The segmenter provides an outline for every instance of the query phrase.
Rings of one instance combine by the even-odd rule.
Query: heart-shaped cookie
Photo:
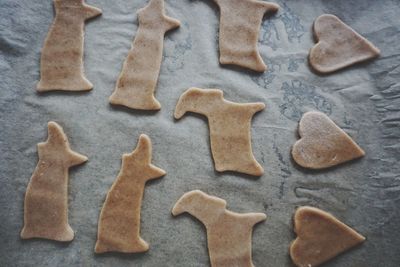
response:
[[[365,237],[359,234],[351,228],[340,221],[330,214],[319,209],[305,206],[297,209],[294,218],[294,226],[297,237],[292,243],[290,247],[290,255],[295,265],[301,267],[312,267],[317,266],[331,259],[341,253],[365,241]]]
[[[297,164],[301,165],[302,167],[314,169],[321,169],[330,167],[364,156],[365,152],[341,129],[326,115],[320,112],[311,111],[304,114],[299,123],[299,131],[300,139],[294,145],[292,149],[292,155]]]
[[[317,71],[321,73],[328,73],[333,72],[359,62],[378,57],[381,51],[370,42],[360,35],[334,15],[327,14],[323,14],[316,19],[313,26],[314,34],[318,42],[310,51],[309,58],[310,65]]]

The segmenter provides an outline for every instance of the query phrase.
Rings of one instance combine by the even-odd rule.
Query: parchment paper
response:
[[[48,0],[0,0],[0,167],[0,247],[0,266],[209,266],[205,228],[191,216],[172,217],[169,212],[177,199],[188,190],[199,189],[227,200],[229,209],[239,212],[265,212],[269,219],[255,228],[253,242],[254,266],[291,266],[287,248],[294,237],[292,229],[292,216],[297,205],[310,205],[329,211],[368,238],[362,246],[332,261],[324,266],[378,266],[393,267],[400,266],[400,179],[399,175],[400,97],[400,2],[396,0],[318,1],[314,0],[276,1],[281,7],[280,11],[263,22],[260,34],[259,49],[270,70],[259,75],[236,67],[226,67],[218,65],[218,8],[211,0],[166,0],[167,14],[182,21],[182,27],[166,36],[163,61],[156,94],[162,105],[160,112],[141,112],[111,107],[108,100],[137,29],[137,10],[146,5],[146,0],[89,0],[88,4],[101,8],[104,14],[86,25],[84,61],[87,77],[95,86],[90,93],[59,93],[37,94],[34,89],[39,78],[40,50],[54,15],[52,2]],[[69,221],[77,236],[71,243],[64,244],[43,240],[20,240],[19,236],[23,223],[23,201],[25,190],[38,159],[36,145],[47,138],[46,124],[50,119],[60,123],[68,136],[73,149],[88,156],[89,162],[70,171],[69,185]],[[99,256],[94,254],[98,218],[106,193],[119,172],[122,154],[133,150],[141,133],[147,133],[153,141],[154,163],[167,171],[168,175],[146,186],[142,210],[142,236],[151,246],[149,253],[133,255],[110,254]],[[268,107],[253,119],[252,139],[255,156],[265,169],[265,175],[257,179],[233,173],[219,174],[214,171],[210,150],[208,124],[199,116],[188,116],[174,122],[173,113],[178,97],[191,86],[224,89],[226,99],[237,102],[264,101]],[[325,171],[313,172],[296,167],[290,156],[290,148],[297,138],[297,123],[302,114],[310,110],[320,110],[328,115],[353,138],[367,153],[363,159]],[[328,76],[319,76],[310,71],[306,58],[314,42],[311,29],[314,18],[324,13],[335,14],[381,49],[382,55],[376,60],[350,68]]]

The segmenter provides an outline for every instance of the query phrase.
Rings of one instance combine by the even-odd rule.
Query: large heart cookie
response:
[[[292,149],[292,155],[296,163],[306,168],[317,169],[321,169],[330,167],[364,156],[365,152],[341,129],[327,116],[320,112],[313,111],[304,114],[299,123],[299,134],[301,138],[294,145]]]
[[[362,61],[368,60],[379,56],[380,50],[377,48],[370,42],[360,35],[334,15],[326,14],[320,16],[315,20],[313,30],[318,43],[310,50],[309,59],[310,65],[317,71],[321,73],[330,73]]]
[[[330,214],[319,209],[310,207],[301,207],[297,209],[294,218],[295,231],[298,237],[293,241],[290,247],[290,255],[295,265],[301,267],[312,267],[317,266],[331,259],[341,253],[365,241],[365,237],[359,234],[351,228],[340,221]]]

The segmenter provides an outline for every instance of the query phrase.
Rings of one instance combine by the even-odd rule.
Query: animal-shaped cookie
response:
[[[356,246],[365,241],[365,237],[359,234],[351,228],[340,221],[330,214],[319,209],[307,206],[298,208],[294,217],[294,226],[297,237],[292,243],[290,247],[290,255],[294,264],[300,267],[315,267]]]
[[[46,142],[37,144],[38,149],[39,161],[27,187],[24,205],[24,225],[21,234],[21,238],[25,239],[34,238],[41,238],[59,241],[71,241],[74,237],[74,233],[68,222],[68,171],[70,167],[81,164],[87,161],[88,158],[71,150],[66,136],[61,127],[56,122],[48,122],[48,138]]]
[[[250,131],[252,118],[255,113],[264,109],[265,105],[262,103],[236,103],[228,101],[223,98],[223,92],[218,89],[208,89],[190,88],[181,95],[177,104],[174,115],[176,119],[180,119],[186,112],[192,112],[202,114],[208,118],[210,132],[211,146],[212,153],[217,171],[234,171],[259,176],[263,174],[263,169],[253,156],[251,144],[251,135]]]
[[[294,145],[292,149],[292,155],[297,164],[301,165],[303,167],[313,169],[321,169],[331,167],[358,158],[363,157],[365,153],[356,143],[325,114],[313,111],[304,114],[301,119],[299,125],[299,132],[300,138]]]
[[[220,8],[220,19],[219,42],[220,57],[219,60],[221,64],[231,64],[236,65],[260,72],[264,72],[267,68],[262,59],[258,51],[257,46],[259,35],[259,31],[263,17],[266,12],[276,12],[280,7],[276,4],[262,1],[252,0],[214,0]]]
[[[326,14],[320,16],[315,20],[313,28],[314,30],[314,34],[318,42],[310,51],[309,58],[310,65],[317,71],[321,73],[330,73],[360,62],[368,60],[379,56],[380,50],[377,48],[370,42],[360,35],[334,15]]]
[[[233,212],[226,209],[226,201],[220,198],[208,195],[198,189],[184,194],[177,202],[173,208],[172,213],[175,216],[187,212],[199,220],[205,225],[207,232],[207,238],[209,254],[212,267],[254,267],[252,260],[252,251],[251,247],[253,226],[258,223],[266,219],[266,215],[262,213],[248,213],[242,214]]]
[[[85,20],[95,17],[101,14],[101,10],[97,8],[84,4],[82,0],[54,0],[56,16],[45,41],[41,54],[40,73],[41,77],[36,89],[41,92],[56,90],[75,91],[83,91],[92,89],[93,85],[84,77],[83,62],[83,54],[84,26]]]
[[[180,22],[172,18],[166,16],[164,12],[164,0],[150,0],[149,4],[138,12],[139,27],[131,49],[125,61],[114,92],[110,98],[110,104],[122,105],[132,109],[151,110],[159,110],[161,106],[154,96],[154,92],[156,87],[162,59],[164,35],[168,31],[180,26]]]
[[[96,253],[102,253],[111,251],[128,253],[143,252],[148,250],[149,246],[140,236],[140,213],[145,184],[147,181],[158,178],[165,175],[165,171],[151,164],[152,152],[151,139],[146,135],[142,134],[139,139],[136,149],[130,154],[124,154],[122,160],[122,165],[121,170],[117,178],[108,193],[101,212],[98,225],[98,235],[95,250]]]

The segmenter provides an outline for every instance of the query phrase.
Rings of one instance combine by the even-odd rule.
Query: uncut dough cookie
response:
[[[294,218],[294,226],[297,237],[292,243],[290,247],[290,255],[294,264],[300,267],[315,267],[364,242],[365,238],[330,214],[319,209],[305,206],[297,209]]]
[[[122,105],[132,109],[149,110],[159,110],[161,106],[154,96],[154,92],[156,87],[162,59],[164,35],[168,31],[180,26],[180,22],[165,15],[164,10],[164,0],[150,0],[149,4],[138,12],[139,28],[131,49],[125,61],[114,92],[110,98],[110,103],[116,105]]]
[[[380,50],[377,48],[370,42],[360,35],[334,15],[326,14],[320,16],[315,20],[313,28],[314,30],[314,34],[318,42],[310,51],[309,58],[310,65],[317,71],[321,73],[330,73],[360,62],[368,60],[379,56]]]
[[[38,238],[49,239],[59,241],[71,241],[74,237],[74,233],[68,222],[68,171],[70,167],[81,164],[87,161],[88,158],[71,150],[66,136],[61,127],[56,122],[48,122],[48,138],[46,142],[37,144],[38,149],[39,161],[27,187],[24,205],[24,226],[21,232],[21,239]]]
[[[292,149],[292,156],[296,163],[303,167],[313,169],[321,169],[331,167],[358,158],[363,157],[365,153],[356,143],[325,114],[313,111],[304,114],[299,123],[299,132],[300,138],[294,145]]]
[[[98,225],[98,235],[95,250],[96,253],[101,253],[113,251],[128,253],[144,252],[148,250],[149,246],[140,236],[140,213],[145,184],[147,181],[158,178],[165,175],[165,171],[151,164],[152,152],[151,139],[146,135],[142,134],[139,139],[136,149],[130,154],[124,154],[122,160],[122,166],[119,174],[108,193],[101,212]]]
[[[251,245],[252,233],[254,225],[266,219],[266,215],[262,213],[247,213],[243,214],[230,211],[226,209],[226,201],[216,197],[208,195],[198,189],[184,194],[176,203],[171,213],[176,216],[186,212],[192,215],[204,224],[207,231],[207,238],[209,254],[212,267],[254,267],[252,260],[252,252]]]
[[[220,7],[220,19],[219,42],[220,58],[219,60],[221,64],[231,64],[236,65],[256,71],[260,72],[264,72],[267,68],[262,59],[258,51],[257,44],[259,36],[259,31],[264,14],[267,12],[275,13],[280,7],[276,4],[262,1],[252,0],[213,0]]]
[[[95,17],[101,14],[101,10],[83,3],[83,0],[54,0],[54,4],[56,15],[45,41],[41,54],[40,73],[41,77],[37,87],[37,91],[41,92],[57,90],[74,91],[80,91],[91,90],[94,86],[84,77],[83,62],[83,54],[84,26],[85,20]]]
[[[228,101],[223,98],[223,92],[218,89],[208,89],[190,88],[180,96],[175,111],[174,115],[176,119],[180,119],[186,112],[192,112],[202,114],[208,118],[210,133],[211,148],[216,170],[221,172],[224,171],[234,171],[259,176],[263,174],[263,169],[260,164],[256,161],[252,152],[250,131],[251,127],[251,121],[254,114],[264,109],[265,107],[264,103],[236,103]]]

